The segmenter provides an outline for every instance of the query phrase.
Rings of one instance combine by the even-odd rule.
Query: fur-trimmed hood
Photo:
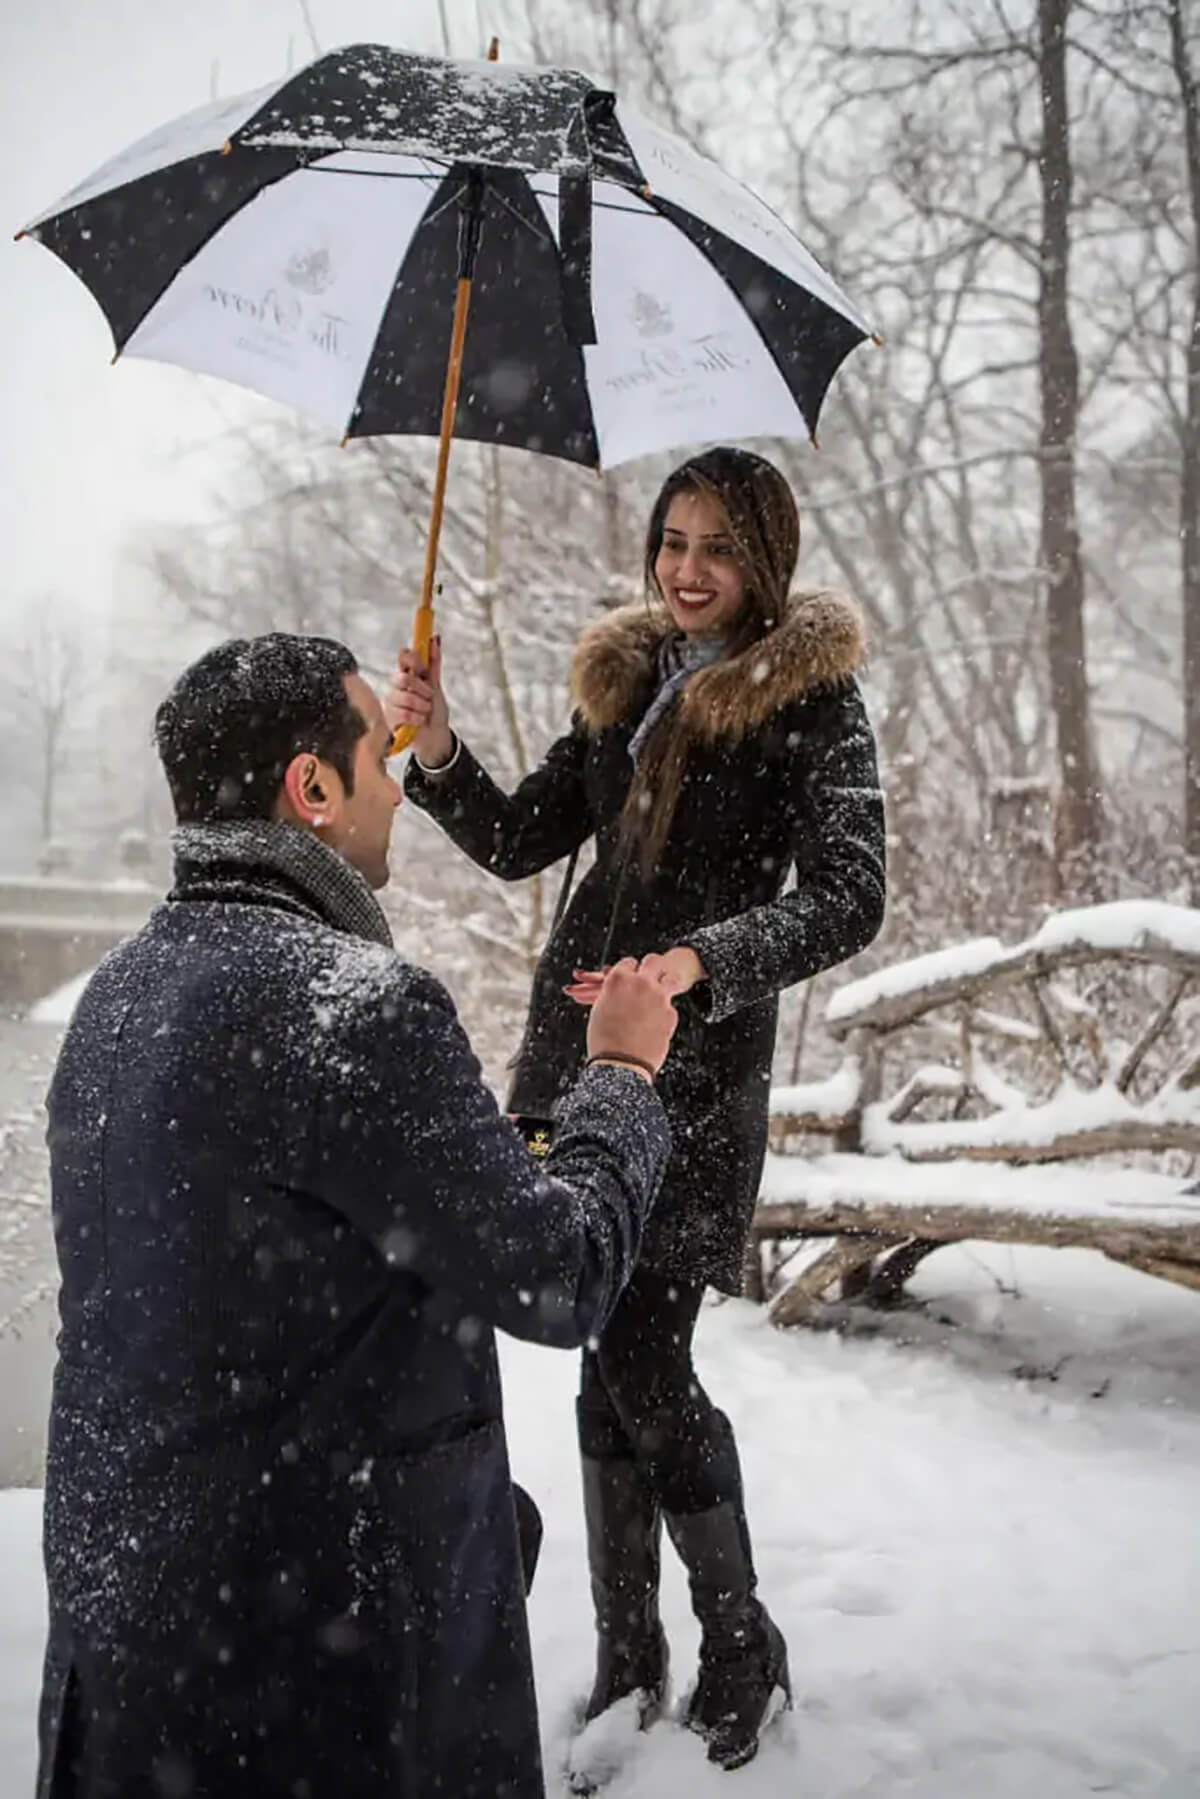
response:
[[[828,592],[794,595],[780,624],[743,653],[700,670],[684,687],[679,705],[678,726],[702,741],[738,740],[760,728],[782,707],[812,691],[841,685],[859,669],[865,652],[865,626],[860,608],[850,599]],[[610,613],[583,633],[571,663],[572,700],[592,733],[626,719],[653,676],[658,649],[670,627],[661,611],[652,612],[644,605],[628,605]]]

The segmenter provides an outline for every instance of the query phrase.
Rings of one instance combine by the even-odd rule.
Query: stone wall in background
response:
[[[44,1097],[59,1039],[58,1031],[16,1020],[0,1020],[0,1487],[41,1485],[57,1314],[57,1285],[52,1243],[45,1143]]]
[[[0,880],[0,1012],[17,1013],[95,964],[116,943],[141,926],[159,896],[158,889],[138,879],[100,884],[65,878],[11,877]]]

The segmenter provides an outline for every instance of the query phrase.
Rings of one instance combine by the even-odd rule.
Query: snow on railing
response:
[[[1154,901],[1123,901],[1051,915],[1031,938],[1007,949],[996,937],[980,938],[891,965],[840,989],[826,1006],[826,1023],[838,1037],[856,1027],[895,1028],[959,999],[966,989],[1035,972],[1042,974],[1110,954],[1129,961],[1155,962],[1200,974],[1200,910]]]
[[[1180,1150],[1200,1155],[1200,1092],[1186,1092],[1173,1085],[1140,1106],[1132,1103],[1111,1083],[1092,1090],[1062,1088],[1049,1102],[1032,1105],[1018,1092],[1004,1105],[986,1117],[917,1122],[896,1119],[896,1101],[880,1103],[863,1109],[860,1147],[868,1154],[897,1153],[922,1162],[954,1160],[1004,1161],[1016,1164],[1083,1158],[1117,1152]]]
[[[927,1162],[959,1160],[1029,1164],[1129,1152],[1200,1154],[1200,911],[1156,902],[1119,902],[1051,916],[1029,939],[1008,948],[993,938],[980,938],[882,969],[836,993],[825,1014],[836,1035],[849,1038],[849,1053],[838,1071],[823,1081],[776,1089],[771,1096],[771,1140],[776,1147],[804,1131],[833,1136],[839,1147]],[[919,1065],[902,1036],[908,1026],[920,1026]],[[981,1051],[981,1038],[1004,1060],[1003,1069]],[[953,1066],[928,1057],[953,1048]],[[1093,969],[1116,962],[1116,974]]]
[[[849,1054],[834,1073],[823,1080],[772,1088],[769,1106],[771,1117],[785,1117],[791,1130],[824,1130],[835,1132],[854,1120],[859,1114],[862,1092],[862,1068],[858,1057]]]

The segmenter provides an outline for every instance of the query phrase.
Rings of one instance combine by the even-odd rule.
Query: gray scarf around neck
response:
[[[386,918],[365,878],[342,857],[309,831],[281,819],[262,819],[179,826],[172,835],[178,897],[185,897],[187,885],[233,871],[252,886],[256,875],[280,874],[298,888],[325,921],[339,930],[392,948],[392,934]]]
[[[701,669],[721,660],[726,650],[725,641],[719,638],[692,639],[679,634],[664,639],[659,648],[657,660],[658,687],[628,745],[629,754],[636,767],[648,739],[660,719],[670,710],[690,678]]]

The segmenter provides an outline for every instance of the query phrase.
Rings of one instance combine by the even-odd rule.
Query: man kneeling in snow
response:
[[[44,1517],[51,1626],[41,1708],[40,1799],[322,1799],[335,1795],[532,1799],[543,1792],[522,1577],[492,1329],[567,1348],[598,1332],[631,1270],[669,1139],[650,1075],[665,1058],[676,1015],[657,959],[615,968],[590,1018],[588,1066],[564,1111],[548,1161],[538,1164],[497,1109],[443,987],[396,954],[373,890],[387,883],[389,831],[401,791],[388,773],[389,734],[378,701],[340,644],[279,634],[220,646],[188,669],[158,711],[155,734],[177,812],[175,887],[142,931],[109,955],[84,992],[63,1045],[48,1101],[54,1219],[62,1285]]]

